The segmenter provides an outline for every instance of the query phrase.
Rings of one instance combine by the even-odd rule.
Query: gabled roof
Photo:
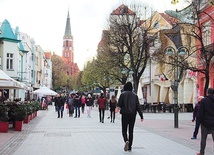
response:
[[[127,6],[123,4],[120,6],[110,14],[113,15],[136,15],[136,13],[129,9],[128,6]]]
[[[169,24],[174,25],[176,22],[177,24],[179,20],[173,17],[172,17],[165,13],[159,13]]]
[[[5,19],[2,24],[0,28],[0,39],[9,41],[14,42],[20,42],[20,40],[17,40],[17,38],[13,32],[13,31],[10,24],[7,19]]]

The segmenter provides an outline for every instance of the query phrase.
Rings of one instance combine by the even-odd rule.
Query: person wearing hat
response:
[[[122,134],[124,142],[125,142],[124,151],[130,151],[132,150],[133,136],[134,125],[135,123],[137,111],[140,116],[141,120],[142,123],[143,121],[143,114],[140,108],[139,100],[137,94],[133,92],[132,93],[133,87],[131,82],[127,82],[124,86],[124,90],[121,94],[118,101],[118,105],[120,108],[120,114],[122,115],[121,119],[122,125]],[[127,133],[128,130],[128,135]]]

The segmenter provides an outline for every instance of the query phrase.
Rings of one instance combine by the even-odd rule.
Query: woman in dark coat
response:
[[[110,105],[110,112],[111,122],[115,123],[114,122],[115,118],[115,110],[117,106],[117,101],[115,96],[113,95],[111,96]]]

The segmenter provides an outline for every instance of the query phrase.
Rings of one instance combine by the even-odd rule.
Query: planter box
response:
[[[26,124],[30,122],[31,115],[28,115],[24,121],[25,124],[26,122]]]
[[[15,131],[22,131],[22,129],[23,121],[15,121]]]
[[[8,132],[9,124],[9,122],[0,122],[0,132]]]
[[[37,110],[35,113],[35,117],[37,117]]]

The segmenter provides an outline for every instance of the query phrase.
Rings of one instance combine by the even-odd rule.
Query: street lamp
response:
[[[174,105],[174,127],[177,128],[178,128],[178,113],[179,109],[178,104],[178,88],[179,80],[180,80],[178,76],[179,75],[178,72],[179,67],[178,64],[178,60],[179,56],[182,57],[188,52],[188,49],[187,48],[182,46],[177,49],[174,48],[170,46],[167,46],[165,49],[166,54],[170,56],[173,56],[174,57],[174,61],[173,65],[175,66],[174,69],[174,81],[171,82],[171,87],[173,91],[174,95],[173,99]]]

